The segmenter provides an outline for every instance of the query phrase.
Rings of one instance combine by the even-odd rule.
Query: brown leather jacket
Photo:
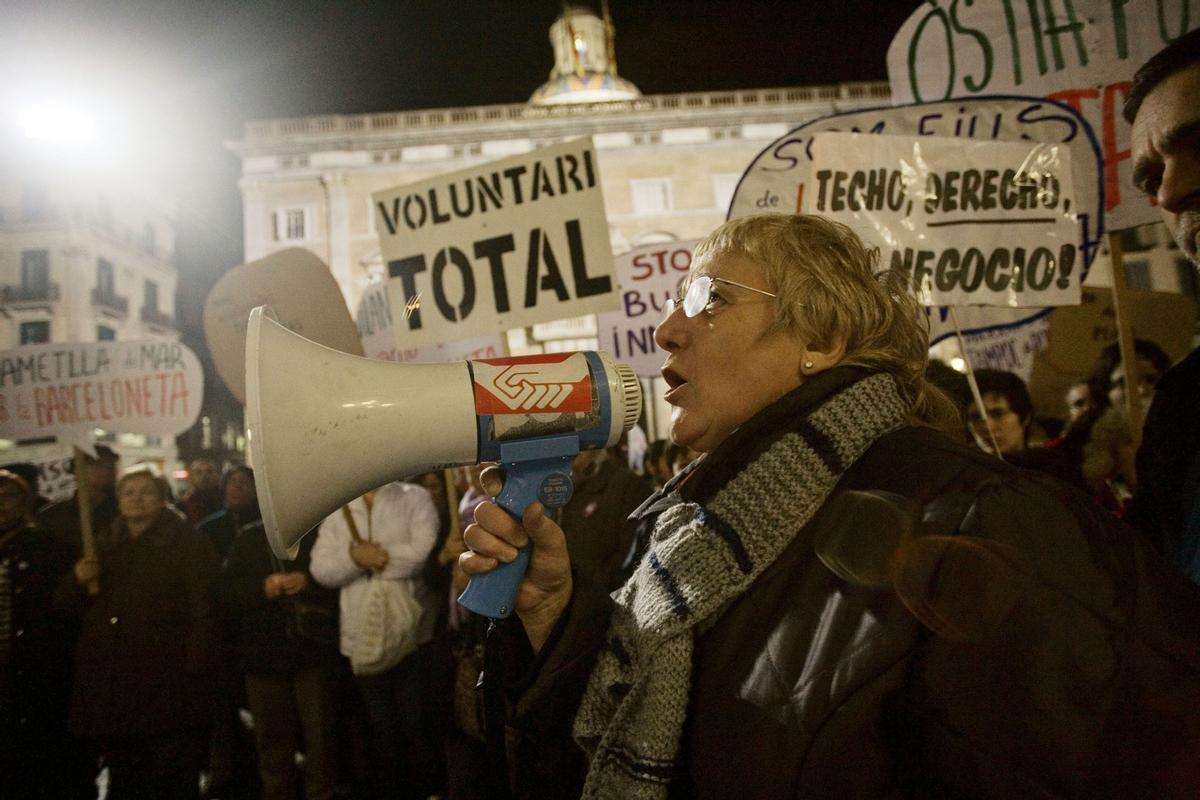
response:
[[[774,564],[697,639],[691,704],[683,744],[685,771],[671,785],[671,796],[680,798],[1021,797],[1194,797],[1200,784],[1200,593],[1168,568],[1136,534],[1071,490],[957,444],[926,428],[906,428],[883,438],[848,471],[825,505]],[[525,681],[511,681],[507,747],[513,794],[522,797],[577,797],[586,764],[568,734],[612,601],[584,585]],[[648,512],[674,501],[703,502],[731,478],[728,466],[713,460],[682,484],[671,483]],[[912,519],[906,560],[884,547],[829,558],[829,542],[874,540],[893,533],[906,513]],[[507,669],[522,665],[521,636],[507,628]],[[845,579],[848,563],[858,575],[891,575],[892,585]],[[751,422],[734,436],[762,436]],[[838,527],[850,526],[857,537],[834,537]]]

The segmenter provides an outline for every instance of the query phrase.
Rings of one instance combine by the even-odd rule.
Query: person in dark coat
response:
[[[62,767],[67,755],[82,756],[67,729],[67,703],[71,688],[71,658],[75,632],[51,606],[57,577],[70,570],[72,555],[60,542],[32,524],[32,489],[20,475],[0,469],[0,797],[57,800],[78,796],[80,787],[71,781],[79,776]]]
[[[119,457],[113,450],[104,445],[95,445],[96,458],[85,456],[86,471],[82,478],[86,482],[92,506],[93,533],[106,529],[118,514],[115,490]],[[71,497],[48,505],[37,514],[37,525],[50,535],[60,539],[72,554],[72,564],[82,553],[81,526],[79,508],[80,491],[76,490]],[[77,474],[76,481],[81,479]]]
[[[221,472],[214,462],[206,458],[196,458],[188,467],[189,488],[177,504],[189,521],[196,525],[205,518],[221,510],[223,506],[223,495],[221,489]]]
[[[1131,124],[1131,151],[1135,184],[1157,204],[1165,224],[1185,257],[1200,271],[1200,30],[1193,30],[1177,38],[1138,70],[1125,102],[1124,116]],[[1200,584],[1200,415],[1196,411],[1200,390],[1200,349],[1196,349],[1161,377],[1145,421],[1142,442],[1136,457],[1138,487],[1128,512],[1128,521],[1147,535],[1179,570]]]
[[[592,449],[579,452],[572,464],[573,493],[559,513],[560,527],[571,532],[567,542],[573,564],[577,570],[585,571],[600,584],[615,590],[627,575],[626,568],[638,538],[638,522],[628,518],[652,492],[650,482],[632,471],[621,456],[609,449]]]
[[[271,551],[260,519],[241,527],[222,570],[222,592],[234,625],[249,704],[253,719],[263,800],[294,800],[302,782],[305,800],[329,800],[336,782],[334,712],[338,655],[337,593],[318,585],[307,571],[315,536],[303,537],[296,560],[280,561]],[[303,781],[295,761],[295,753],[304,752]]]
[[[97,539],[97,558],[80,558],[57,589],[59,603],[82,614],[82,630],[76,650],[74,684],[69,721],[73,732],[95,742],[109,770],[108,800],[159,798],[181,800],[198,797],[219,638],[219,621],[213,592],[218,566],[211,544],[174,511],[168,509],[162,483],[150,469],[138,468],[123,475],[117,486],[119,517]],[[85,587],[94,580],[99,581],[99,594],[89,595]]]
[[[513,617],[495,623],[483,676],[491,766],[517,798],[839,798],[1194,797],[1200,778],[1200,591],[1171,570],[1135,533],[1068,487],[952,441],[933,428],[955,415],[945,398],[926,384],[927,318],[897,273],[886,271],[851,229],[816,216],[780,214],[731,219],[697,247],[679,300],[656,330],[675,441],[703,453],[641,509],[657,518],[647,551],[629,580],[611,595],[570,564],[568,537],[534,502],[517,521],[492,502],[479,506],[460,564],[471,575],[488,572],[527,542],[532,546]]]
[[[207,516],[198,523],[197,528],[209,538],[213,545],[219,560],[223,562],[240,530],[245,526],[261,519],[261,512],[259,508],[253,471],[245,465],[236,465],[229,468],[221,477],[220,490],[224,505],[222,509]]]
[[[247,707],[245,680],[237,652],[235,620],[226,614],[216,698],[213,712],[207,770],[208,783],[206,788],[208,796],[231,800],[240,797],[258,797],[258,774],[253,737],[241,723],[240,709]],[[243,464],[230,467],[222,476],[220,488],[225,508],[204,518],[197,528],[213,545],[219,560],[223,565],[240,530],[261,519],[253,471]],[[219,585],[219,601],[223,609],[229,610],[228,584],[222,581]]]

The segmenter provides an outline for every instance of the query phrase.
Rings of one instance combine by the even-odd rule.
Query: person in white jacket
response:
[[[405,581],[425,608],[417,641],[422,644],[431,638],[435,615],[431,610],[435,598],[430,597],[421,575],[436,540],[439,518],[429,493],[423,487],[394,481],[349,503],[348,507],[361,541],[356,541],[342,509],[322,521],[311,555],[310,572],[319,583],[340,590],[340,649],[348,658],[353,652],[357,623],[373,573],[389,580]],[[355,679],[364,700],[371,727],[373,783],[378,798],[427,797],[440,779],[438,759],[425,734],[423,692],[426,677],[420,648],[391,669],[377,675],[357,675]]]

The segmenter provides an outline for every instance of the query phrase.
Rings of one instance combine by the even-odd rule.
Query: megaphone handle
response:
[[[573,455],[560,455],[531,461],[504,462],[506,475],[504,489],[495,501],[515,519],[520,520],[525,509],[534,501],[540,501],[548,508],[562,507],[569,499],[573,490],[570,474],[570,467]],[[516,559],[487,573],[473,576],[457,601],[465,608],[475,613],[494,619],[507,618],[512,612],[518,588],[527,568],[531,545],[519,549]]]

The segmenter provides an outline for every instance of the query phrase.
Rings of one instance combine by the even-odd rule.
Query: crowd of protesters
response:
[[[1116,344],[1102,350],[1090,375],[1068,388],[1059,417],[1037,418],[1027,385],[1015,374],[979,369],[968,377],[929,360],[914,301],[874,272],[874,258],[850,230],[816,217],[776,215],[729,221],[700,246],[684,287],[655,336],[666,353],[674,441],[581,453],[572,465],[574,496],[551,515],[533,505],[518,522],[489,501],[499,477],[478,467],[420,475],[366,492],[301,539],[294,559],[280,559],[268,544],[250,468],[193,460],[189,490],[178,499],[155,469],[138,464],[118,473],[118,455],[102,445],[81,464],[74,497],[42,503],[31,465],[0,467],[0,798],[241,798],[619,797],[1064,796],[1195,796],[1200,780],[1200,589],[1196,352],[1177,365],[1152,341],[1135,342],[1136,369],[1126,369]],[[1129,99],[1137,171],[1188,258],[1200,265],[1200,132],[1200,31],[1140,72]],[[470,575],[486,573],[530,541],[534,549],[513,618],[492,625],[455,603]],[[388,581],[408,600],[402,656],[360,670],[371,594]],[[1144,428],[1124,413],[1128,391],[1150,409]]]

